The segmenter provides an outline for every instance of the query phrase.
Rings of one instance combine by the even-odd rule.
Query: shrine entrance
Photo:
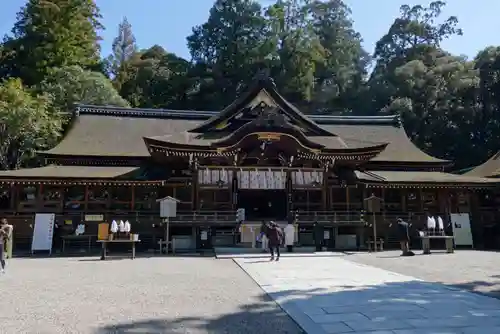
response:
[[[238,208],[245,208],[246,220],[286,220],[288,215],[287,206],[287,194],[285,190],[276,189],[278,190],[255,190],[245,189],[239,191],[238,198]]]

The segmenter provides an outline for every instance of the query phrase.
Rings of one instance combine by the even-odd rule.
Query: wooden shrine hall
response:
[[[177,215],[171,219],[171,235],[183,248],[194,248],[253,243],[246,229],[259,226],[262,220],[285,222],[293,216],[298,226],[298,245],[312,244],[312,227],[314,223],[322,224],[332,235],[331,248],[362,248],[371,232],[362,214],[363,200],[373,194],[383,200],[383,207],[376,217],[380,235],[390,241],[392,223],[399,216],[419,225],[427,214],[440,215],[445,219],[453,212],[470,212],[474,232],[474,204],[478,194],[496,186],[497,180],[479,176],[457,175],[444,172],[453,163],[430,156],[419,149],[408,138],[398,116],[359,117],[304,114],[280,95],[271,79],[259,78],[238,99],[221,111],[154,110],[82,105],[76,106],[70,127],[61,142],[53,148],[38,155],[45,165],[41,167],[0,172],[2,191],[1,212],[14,226],[16,248],[21,249],[29,246],[35,213],[55,213],[60,235],[70,234],[74,225],[84,223],[90,236],[96,235],[98,222],[117,220],[129,220],[135,233],[140,233],[143,249],[154,248],[162,226],[157,199],[170,196],[178,200]],[[243,226],[236,222],[236,211],[239,207],[246,209]]]

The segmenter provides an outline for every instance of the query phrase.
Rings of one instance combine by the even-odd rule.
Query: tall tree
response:
[[[55,140],[59,137],[61,129],[61,119],[58,113],[54,113],[51,109],[51,101],[50,96],[45,94],[34,96],[24,87],[19,79],[9,79],[0,84],[0,168],[5,170],[8,169],[17,169],[38,150],[46,148],[54,144]]]
[[[122,82],[126,80],[123,76],[127,74],[124,69],[126,64],[133,56],[137,51],[136,39],[132,31],[132,27],[125,16],[118,28],[118,36],[113,40],[112,49],[112,54],[108,57],[109,69],[116,87],[119,89]]]
[[[193,33],[187,39],[190,52],[193,60],[199,64],[207,70],[206,74],[198,73],[194,87],[198,88],[193,92],[201,95],[205,91],[213,93],[209,99],[201,98],[207,103],[204,107],[217,109],[230,103],[236,96],[245,83],[254,75],[258,68],[258,64],[269,52],[263,49],[266,36],[266,21],[262,14],[262,8],[256,0],[216,0],[211,10],[207,22],[193,28]]]
[[[311,0],[278,0],[275,4],[269,7],[266,12],[269,22],[268,38],[272,43],[273,51],[269,57],[271,64],[271,72],[276,79],[277,84],[289,100],[295,102],[310,101],[313,95],[316,69],[317,65],[323,62],[325,57],[324,49],[310,19]]]
[[[97,6],[93,0],[29,0],[17,15],[17,21],[12,30],[12,34],[7,44],[15,54],[11,59],[12,75],[22,79],[24,83],[31,86],[39,83],[55,68],[76,65],[86,68],[97,68],[100,63],[98,36],[97,31],[103,27],[99,21],[101,17]]]
[[[364,50],[361,44],[362,40],[360,34],[354,30],[350,8],[341,0],[334,0],[320,1],[316,0],[309,4],[313,29],[319,40],[324,51],[324,57],[316,66],[315,78],[316,80],[313,99],[316,111],[324,110],[326,113],[338,110],[349,110],[362,108],[359,97],[367,72],[367,66],[370,60],[368,53]]]
[[[369,82],[372,93],[372,99],[373,105],[371,110],[376,112],[388,104],[397,92],[397,88],[394,83],[394,74],[397,68],[412,60],[424,59],[430,53],[439,48],[442,41],[454,35],[461,35],[462,31],[458,26],[458,20],[454,15],[440,21],[442,12],[446,3],[442,1],[434,1],[427,7],[417,5],[412,7],[405,5],[400,8],[400,17],[396,18],[386,34],[377,42],[374,54],[376,65]]]
[[[478,94],[480,102],[480,111],[476,115],[474,126],[475,130],[471,137],[471,141],[475,144],[476,149],[475,154],[476,161],[481,161],[486,159],[498,151],[500,148],[499,144],[500,140],[500,47],[491,46],[481,50],[475,58],[474,63],[479,75],[479,89]]]

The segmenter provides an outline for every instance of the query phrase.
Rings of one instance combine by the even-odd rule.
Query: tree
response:
[[[199,65],[197,69],[206,68],[206,74],[197,73],[197,82],[192,83],[199,95],[210,91],[210,98],[200,97],[206,103],[203,108],[218,109],[230,104],[245,85],[255,74],[259,68],[259,64],[267,55],[269,51],[265,50],[266,30],[266,21],[262,14],[262,8],[256,0],[216,0],[211,10],[207,22],[193,28],[193,33],[187,39],[190,52],[193,60]]]
[[[135,107],[152,108],[183,108],[185,103],[190,86],[188,76],[190,65],[187,61],[173,54],[167,52],[159,46],[154,46],[151,48],[137,53],[123,66],[123,71],[125,80],[120,87],[120,94],[129,101],[131,105]]]
[[[439,21],[442,10],[446,3],[442,1],[434,1],[427,8],[419,5],[411,7],[406,5],[400,7],[401,16],[395,19],[388,31],[376,44],[374,55],[376,65],[370,79],[371,99],[373,103],[371,110],[375,112],[390,103],[393,96],[397,95],[398,89],[394,82],[394,74],[397,68],[413,60],[423,59],[440,47],[441,42],[453,35],[461,35],[462,31],[458,26],[458,19],[452,15],[443,21]]]
[[[313,95],[315,83],[315,75],[317,66],[325,61],[325,51],[310,19],[311,0],[278,0],[275,4],[269,7],[266,12],[269,23],[268,37],[273,51],[268,58],[270,62],[271,73],[276,80],[278,87],[289,100],[296,103],[311,100]]]
[[[91,104],[98,105],[108,105],[125,107],[129,106],[128,102],[121,97],[115,89],[109,79],[105,77],[102,73],[85,70],[78,66],[70,66],[68,67],[60,68],[53,71],[52,75],[46,78],[39,87],[39,91],[47,93],[53,96],[55,108],[62,112],[66,112],[72,109],[75,103]]]
[[[331,112],[335,110],[355,110],[362,107],[359,97],[365,79],[370,58],[368,54],[361,45],[362,40],[360,34],[353,29],[353,22],[350,16],[352,10],[341,0],[335,0],[321,1],[315,0],[309,6],[314,33],[316,34],[323,49],[324,57],[316,64],[314,96],[314,110],[319,111]]]
[[[49,95],[45,94],[33,96],[22,84],[19,79],[9,79],[0,84],[0,166],[3,170],[19,168],[24,161],[32,156],[36,150],[44,149],[52,145],[59,136],[61,131],[61,119],[59,114],[52,111],[51,106],[51,100]]]
[[[118,27],[118,36],[113,41],[112,47],[113,53],[108,57],[109,69],[116,87],[119,91],[121,84],[128,78],[124,77],[127,73],[124,69],[127,63],[137,52],[136,40],[132,30],[132,26],[125,17]]]
[[[7,43],[15,56],[10,58],[13,75],[21,78],[24,84],[31,86],[38,84],[55,68],[76,65],[86,69],[96,69],[100,66],[99,48],[97,30],[101,29],[99,9],[93,0],[29,0],[27,4],[21,9],[17,16],[17,21],[12,30],[12,34]]]
[[[437,49],[425,59],[410,61],[396,70],[395,76],[398,89],[398,95],[387,108],[388,112],[401,114],[406,131],[418,146],[433,155],[443,158],[457,160],[458,167],[463,167],[473,157],[477,157],[477,148],[474,144],[472,136],[475,126],[475,118],[479,110],[477,102],[477,89],[479,82],[478,74],[474,67],[474,63],[460,57],[453,56],[439,49]]]

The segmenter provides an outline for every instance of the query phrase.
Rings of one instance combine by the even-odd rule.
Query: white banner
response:
[[[51,252],[55,221],[55,214],[49,213],[37,213],[35,216],[35,224],[33,229],[33,233],[31,250],[32,252],[42,250]]]
[[[286,177],[284,171],[276,170],[242,170],[238,171],[237,175],[239,183],[239,189],[259,189],[266,190],[279,189],[285,189],[286,185]]]

